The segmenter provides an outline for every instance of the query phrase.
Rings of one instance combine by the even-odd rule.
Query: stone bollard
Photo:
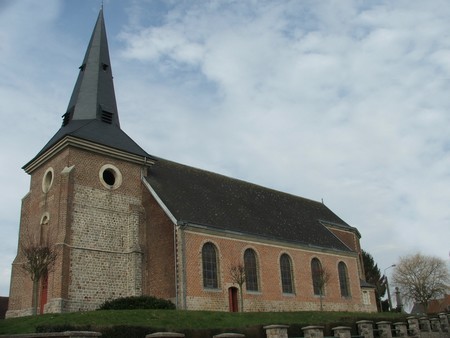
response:
[[[323,332],[324,328],[324,326],[309,326],[301,328],[303,330],[304,334],[304,338],[323,338],[324,336]]]
[[[162,337],[167,338],[184,338],[185,336],[185,335],[181,333],[169,332],[155,332],[157,333],[148,334],[144,337],[147,338],[158,338]]]
[[[439,332],[441,331],[441,327],[439,318],[431,318],[430,320],[431,326],[431,330],[435,332]]]
[[[266,330],[266,334],[267,338],[288,338],[287,329],[290,327],[287,325],[268,325],[270,326],[266,326],[262,327]]]
[[[334,337],[345,338],[351,338],[351,327],[341,326],[333,328],[332,329],[334,333]]]
[[[401,337],[406,337],[408,336],[407,325],[405,322],[397,322],[393,324],[395,328],[396,334],[396,336]]]
[[[359,335],[364,337],[365,338],[374,338],[373,329],[373,321],[366,320],[362,320],[356,322],[358,329],[358,331]]]
[[[409,329],[408,331],[410,336],[416,337],[420,337],[420,331],[419,322],[417,318],[413,316],[409,316],[411,317],[407,317],[407,318]]]
[[[423,317],[419,318],[419,319],[421,331],[426,332],[430,332],[431,330],[430,321],[428,317]]]
[[[379,335],[380,338],[392,338],[391,322],[387,321],[376,322]]]
[[[65,331],[67,332],[62,332],[61,335],[62,337],[66,337],[73,338],[73,337],[80,338],[99,337],[102,335],[100,332],[86,331]],[[48,335],[44,333],[41,335],[45,336]],[[58,335],[58,333],[54,334],[57,335]]]
[[[223,334],[214,335],[213,338],[242,338],[246,336],[244,334],[236,333],[221,333]]]
[[[438,314],[441,324],[442,331],[446,332],[450,332],[450,325],[448,315],[445,313],[440,313]]]

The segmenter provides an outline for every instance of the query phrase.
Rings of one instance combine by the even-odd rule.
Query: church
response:
[[[322,203],[188,166],[149,154],[137,144],[121,129],[116,101],[103,12],[100,10],[77,80],[60,128],[36,156],[22,167],[30,177],[30,189],[22,200],[18,250],[12,265],[9,305],[6,317],[16,317],[30,315],[35,304],[40,314],[95,310],[105,301],[121,297],[147,295],[170,300],[181,310],[242,311],[299,311],[310,310],[375,312],[376,308],[374,288],[364,280],[359,231],[345,222]],[[23,267],[26,260],[20,246],[32,239],[36,245],[48,246],[57,253],[55,262],[39,281],[38,297],[32,297],[32,280]]]

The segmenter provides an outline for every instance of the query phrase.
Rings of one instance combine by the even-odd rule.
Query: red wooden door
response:
[[[231,287],[228,289],[229,293],[229,311],[232,312],[238,312],[239,308],[238,307],[238,289],[234,287]]]
[[[42,278],[41,286],[40,305],[40,314],[43,314],[44,312],[44,307],[47,302],[48,292],[48,274],[45,274]]]

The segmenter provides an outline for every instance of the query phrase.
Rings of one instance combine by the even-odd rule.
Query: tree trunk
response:
[[[243,299],[243,297],[242,286],[239,287],[240,299],[240,303],[239,310],[240,312],[244,312]]]

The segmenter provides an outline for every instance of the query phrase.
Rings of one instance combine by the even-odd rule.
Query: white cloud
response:
[[[359,9],[355,2],[336,2],[276,5],[265,1],[262,6],[246,8],[242,5],[216,8],[183,8],[184,17],[168,12],[163,23],[135,33],[128,32],[126,55],[159,66],[160,59],[171,59],[174,69],[184,69],[186,63],[198,67],[205,82],[216,95],[214,110],[220,112],[209,123],[210,133],[197,119],[183,120],[185,132],[173,139],[190,139],[191,161],[202,165],[208,159],[217,159],[216,168],[240,174],[246,179],[317,199],[323,197],[336,212],[360,229],[366,246],[381,257],[387,251],[382,263],[387,264],[396,259],[396,251],[406,252],[409,247],[426,248],[437,253],[428,242],[438,240],[447,227],[449,215],[444,205],[449,196],[438,187],[450,185],[445,173],[448,156],[448,136],[444,129],[448,124],[448,97],[445,87],[448,77],[448,39],[441,39],[448,27],[440,2],[424,4],[420,2],[382,3]],[[180,52],[195,45],[195,57],[184,57]],[[164,38],[164,43],[150,43],[155,37]],[[191,117],[188,106],[178,111]],[[233,163],[226,166],[224,157]],[[153,57],[141,58],[146,52]],[[212,109],[205,107],[206,115]],[[201,136],[196,142],[195,135]]]

